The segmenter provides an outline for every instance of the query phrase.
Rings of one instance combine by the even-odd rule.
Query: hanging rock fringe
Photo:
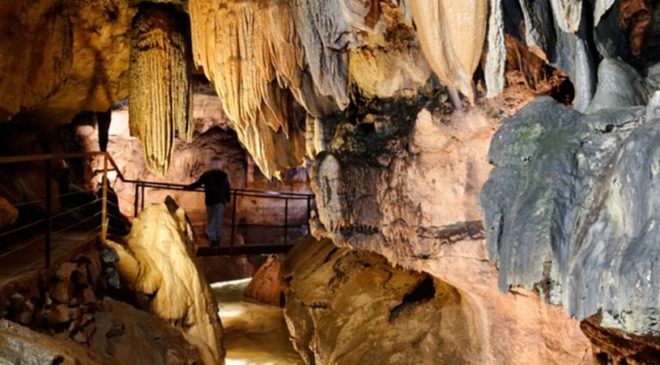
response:
[[[422,49],[431,67],[444,85],[457,89],[473,103],[475,97],[473,89],[472,77],[480,61],[486,34],[486,29],[488,14],[488,0],[410,0],[408,4],[417,28],[418,37]]]
[[[131,135],[136,136],[144,145],[146,164],[150,170],[162,176],[167,172],[175,133],[188,142],[192,141],[193,128],[190,121],[191,113],[191,65],[186,37],[180,31],[188,28],[173,9],[163,6],[145,6],[140,9],[133,22],[132,44],[129,73],[130,84],[129,109]]]
[[[294,100],[308,113],[316,117],[333,110],[344,109],[348,103],[346,55],[340,52],[326,50],[331,45],[319,35],[329,38],[338,31],[337,27],[326,33],[325,28],[333,28],[332,18],[345,25],[339,0],[319,2],[281,0],[245,1],[223,0],[189,0],[194,62],[202,67],[207,77],[213,81],[226,113],[233,124],[241,141],[246,147],[264,174],[269,177],[278,176],[281,171],[302,164],[304,156],[304,134],[300,125],[304,124],[304,112],[300,118],[293,114],[291,105]],[[316,21],[300,17],[314,12]],[[333,13],[324,12],[329,7],[325,3],[334,3]],[[302,23],[306,33],[298,33]],[[314,62],[308,61],[312,55]]]

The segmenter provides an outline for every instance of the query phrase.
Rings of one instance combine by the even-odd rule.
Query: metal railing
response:
[[[29,201],[20,201],[11,205],[19,211],[18,221],[5,230],[0,232],[0,244],[12,244],[11,249],[15,250],[23,248],[40,240],[44,241],[44,264],[47,269],[51,264],[51,249],[53,239],[67,235],[73,232],[83,232],[85,237],[92,239],[100,237],[105,240],[108,230],[108,202],[107,198],[108,182],[107,175],[108,155],[103,152],[90,152],[86,153],[74,153],[0,157],[0,166],[11,168],[17,165],[26,164],[43,164],[43,187],[29,187],[36,191],[44,189],[43,196]],[[96,156],[104,156],[104,167],[100,192],[93,189],[84,189],[63,193],[53,194],[54,162],[68,161],[76,159],[91,158]],[[62,206],[61,210],[55,210],[53,206],[54,202]],[[80,202],[75,204],[65,202],[74,198]]]
[[[99,232],[94,238],[99,237],[103,240],[107,238],[110,218],[120,222],[122,218],[108,212],[111,206],[119,212],[119,205],[108,199],[108,191],[109,185],[108,172],[114,171],[121,182],[136,185],[133,206],[135,217],[145,206],[145,189],[151,189],[183,191],[187,185],[129,179],[125,178],[118,166],[107,151],[78,153],[50,154],[0,157],[0,166],[9,166],[30,163],[43,163],[44,173],[44,197],[35,200],[11,204],[15,208],[24,211],[29,207],[42,205],[43,212],[40,208],[32,221],[25,221],[23,214],[19,214],[19,221],[0,233],[0,246],[4,243],[13,243],[12,247],[17,246],[23,247],[39,240],[44,239],[44,262],[47,269],[51,264],[51,247],[53,239],[74,231]],[[101,173],[101,190],[90,189],[57,194],[53,194],[53,164],[56,162],[95,157],[102,157],[102,169],[95,173]],[[284,201],[284,215],[282,225],[276,226],[283,229],[284,245],[288,244],[289,228],[293,226],[289,220],[289,202],[306,200],[306,224],[309,231],[309,220],[314,199],[314,194],[283,192],[273,192],[250,189],[231,189],[231,230],[230,247],[234,248],[237,226],[237,206],[240,197],[247,197],[265,199],[278,199]],[[85,194],[93,198],[72,206],[68,205],[60,211],[53,210],[53,202]],[[201,188],[192,191],[202,192]],[[68,218],[70,224],[65,224]]]
[[[289,231],[294,225],[290,220],[290,202],[301,201],[306,201],[306,209],[304,225],[309,231],[309,223],[314,201],[314,194],[287,192],[278,192],[239,188],[232,188],[230,192],[231,214],[230,246],[232,249],[235,245],[236,232],[239,224],[237,221],[238,215],[239,198],[275,199],[284,201],[283,210],[283,221],[281,225],[270,226],[283,229],[283,237],[284,245],[289,244]],[[193,190],[186,190],[187,185],[181,184],[166,183],[149,181],[138,181],[124,180],[122,181],[136,184],[135,185],[134,216],[138,214],[141,209],[144,209],[145,201],[145,188],[161,190],[182,191],[204,192],[204,188],[200,188]],[[239,225],[245,227],[254,226],[260,226],[262,225],[241,224]]]

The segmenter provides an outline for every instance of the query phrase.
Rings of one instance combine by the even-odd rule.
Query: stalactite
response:
[[[549,0],[553,11],[555,20],[561,30],[567,33],[577,33],[581,23],[583,0]]]
[[[187,41],[181,30],[187,28],[176,12],[168,7],[160,6],[145,6],[140,9],[133,22],[132,46],[129,72],[130,84],[129,110],[131,134],[139,138],[143,142],[147,166],[150,170],[161,175],[166,173],[169,163],[171,149],[175,133],[187,141],[191,141],[193,130],[190,122],[191,112],[191,67]]]
[[[294,100],[315,118],[332,111],[348,106],[346,54],[339,51],[338,41],[330,42],[351,29],[344,19],[344,11],[351,12],[338,6],[343,0],[312,2],[299,0],[233,1],[190,0],[189,5],[195,63],[202,67],[208,78],[213,81],[226,113],[233,123],[241,140],[266,176],[277,176],[280,170],[300,165],[304,156],[304,134],[298,125],[298,118],[291,116],[291,104]],[[342,25],[338,28],[334,26],[334,18]]]
[[[503,11],[502,13],[502,0],[489,0],[490,6],[490,11],[488,23],[487,44],[486,56],[484,70],[486,86],[487,86],[487,97],[493,97],[499,94],[503,91],[505,82],[504,78],[506,59],[506,52],[504,40]]]
[[[488,0],[467,1],[459,0],[410,0],[409,5],[416,25],[421,47],[432,69],[446,86],[457,89],[473,102],[475,96],[473,91],[472,76],[479,63],[485,38],[488,12]]]
[[[294,14],[293,18],[298,31],[309,67],[310,73],[318,91],[322,95],[331,97],[340,109],[344,109],[349,102],[347,87],[348,79],[347,57],[346,50],[357,43],[351,28],[352,24],[347,19],[354,19],[358,22],[364,22],[364,16],[355,18],[355,12],[345,5],[345,0],[329,0],[325,1],[307,0],[292,0]]]

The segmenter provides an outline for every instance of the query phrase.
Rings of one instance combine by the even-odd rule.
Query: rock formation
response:
[[[582,319],[598,314],[600,326],[623,331],[632,335],[658,337],[659,330],[657,322],[659,303],[656,268],[659,254],[655,230],[655,148],[655,132],[659,119],[643,107],[607,108],[585,115],[570,110],[548,99],[540,99],[531,103],[513,118],[504,122],[492,142],[489,158],[496,167],[484,189],[482,197],[491,259],[500,267],[500,288],[520,286],[536,291],[547,301],[565,306],[571,314]]]
[[[55,363],[64,364],[94,365],[99,364],[112,364],[113,360],[107,357],[95,354],[80,345],[64,340],[57,339],[50,336],[32,331],[25,327],[3,319],[0,322],[0,361],[7,364],[51,364]]]
[[[409,4],[416,25],[421,48],[433,70],[439,78],[443,85],[460,90],[472,103],[475,98],[472,81],[472,77],[481,58],[486,32],[488,9],[488,0],[469,1],[433,0],[429,1],[417,0],[411,0]]]
[[[192,142],[193,128],[191,124],[191,103],[192,93],[190,47],[184,32],[188,25],[184,15],[166,7],[154,5],[144,5],[135,16],[132,27],[131,62],[129,70],[129,106],[131,133],[142,141],[147,164],[150,170],[163,175],[167,172],[170,160],[172,146],[175,134],[187,142]]]
[[[392,266],[385,258],[374,253],[335,247],[329,240],[300,242],[287,256],[284,269],[286,301],[285,314],[294,346],[308,364],[344,363],[353,364],[530,364],[552,363],[590,364],[589,342],[582,336],[575,322],[566,321],[561,309],[543,305],[529,292],[502,295],[496,288],[496,270],[487,260],[483,241],[472,238],[459,229],[443,232],[457,241],[445,243],[435,257],[417,261],[423,272],[415,272]],[[474,236],[479,229],[469,228]]]
[[[110,250],[99,250],[93,244],[86,247],[79,247],[69,253],[68,259],[53,261],[53,270],[45,271],[21,269],[10,274],[3,273],[0,285],[0,332],[0,361],[5,360],[12,364],[41,364],[48,363],[83,364],[117,364],[134,363],[160,365],[175,363],[180,364],[190,364],[201,361],[197,348],[184,339],[183,334],[156,316],[105,296],[108,287],[119,284],[115,280],[116,272],[113,263],[116,259]]]
[[[277,306],[282,306],[284,301],[282,294],[283,287],[282,258],[278,256],[270,255],[254,274],[250,283],[245,289],[243,294],[245,298],[255,300],[260,302]]]
[[[660,86],[660,3],[649,0],[326,0],[159,0],[157,6],[140,0],[36,0],[32,2],[7,1],[0,6],[0,117],[31,131],[67,122],[81,112],[104,113],[98,122],[99,140],[104,142],[108,109],[127,97],[134,113],[131,130],[145,143],[127,146],[131,153],[145,149],[150,173],[165,175],[168,161],[190,179],[200,166],[180,166],[181,161],[198,161],[181,141],[198,136],[209,155],[217,154],[225,133],[204,133],[189,124],[189,86],[205,77],[212,82],[230,126],[265,177],[282,177],[289,167],[312,166],[312,187],[317,197],[318,212],[313,217],[314,234],[331,239],[335,245],[377,252],[394,264],[424,273],[399,273],[414,286],[429,274],[436,294],[465,310],[470,334],[476,334],[456,357],[470,363],[588,363],[588,343],[558,303],[580,320],[583,331],[593,341],[596,361],[643,364],[656,362],[658,331],[657,244],[655,202],[657,99],[651,98]],[[203,350],[206,362],[218,362],[217,326],[209,303],[171,308],[163,303],[170,294],[190,298],[158,280],[161,275],[180,282],[163,244],[136,231],[129,238],[139,250],[120,250],[124,275],[142,292],[153,296],[148,306],[178,327],[188,310],[204,323],[201,337],[186,336]],[[321,317],[333,331],[325,333],[323,327],[297,328],[299,349],[309,360],[332,361],[345,352],[326,340],[342,335],[329,315],[305,300],[299,312]],[[0,176],[0,194],[11,203],[45,194],[42,173],[36,165],[20,170],[5,169]],[[176,265],[183,265],[194,280],[197,294],[207,298],[207,289],[188,258],[182,233],[173,228],[190,229],[182,217],[173,218],[161,204],[150,213],[169,222],[153,235],[169,231],[176,238]],[[1,154],[38,153],[36,140],[25,139],[19,148]],[[380,258],[361,252],[350,255],[366,257],[394,274]],[[492,266],[487,260],[480,225],[482,219]],[[321,288],[305,286],[309,276],[297,283],[316,296]],[[510,119],[530,98],[551,95],[536,101]],[[330,289],[340,292],[346,283],[342,277]],[[0,147],[12,144],[10,134],[0,137]],[[246,155],[241,171],[255,168]],[[321,277],[334,277],[321,262]],[[191,78],[187,73],[191,62],[198,67]],[[422,313],[436,298],[416,307]],[[159,270],[135,272],[141,265]],[[361,359],[359,353],[347,350],[351,359]],[[374,291],[373,298],[394,298]]]
[[[170,198],[163,204],[154,204],[143,211],[134,221],[131,231],[122,244],[108,241],[109,246],[116,250],[119,255],[118,268],[123,281],[131,286],[143,298],[138,300],[152,312],[169,323],[174,327],[180,329],[188,341],[197,347],[204,364],[224,364],[224,351],[222,347],[222,326],[217,314],[217,305],[210,288],[204,277],[198,272],[191,250],[191,245],[194,239],[192,229],[184,212]]]

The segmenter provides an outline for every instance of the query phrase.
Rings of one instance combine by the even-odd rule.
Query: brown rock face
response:
[[[330,151],[317,157],[313,171],[312,186],[317,195],[318,217],[315,234],[330,238],[338,245],[360,250],[368,250],[385,256],[391,263],[426,273],[457,291],[472,311],[471,334],[475,339],[474,346],[475,357],[466,358],[479,364],[590,363],[590,344],[579,328],[577,321],[570,320],[563,309],[545,304],[534,294],[518,290],[508,293],[501,293],[497,284],[497,268],[489,263],[480,221],[481,213],[477,205],[478,194],[490,170],[487,161],[487,149],[497,121],[488,115],[499,114],[491,108],[480,107],[451,115],[423,110],[411,117],[402,111],[391,113],[397,117],[388,120],[375,113],[374,130],[376,135],[388,136],[388,131],[399,127],[400,134],[393,133],[398,139],[385,141],[380,147],[371,137],[353,137],[342,130],[350,128],[340,124],[330,145]],[[331,331],[313,341],[305,338],[304,343],[310,343],[316,356],[327,356],[314,344],[336,336]],[[319,324],[318,333],[326,333]],[[514,105],[522,104],[519,99]]]
[[[316,194],[322,234],[332,238],[338,245],[347,245],[360,249],[378,250],[383,242],[392,242],[397,254],[393,261],[406,266],[408,258],[432,254],[436,240],[434,232],[438,227],[453,223],[481,219],[477,201],[478,193],[490,170],[486,158],[488,143],[497,125],[496,120],[488,117],[480,110],[473,110],[448,122],[426,110],[422,110],[413,120],[400,120],[401,115],[385,117],[374,122],[377,135],[380,127],[385,135],[388,128],[411,123],[412,129],[397,140],[385,142],[386,148],[376,149],[341,134],[341,125],[332,143],[335,152],[318,156],[313,170],[312,187]],[[363,152],[361,161],[350,154]],[[405,240],[405,246],[398,243]]]
[[[478,327],[473,307],[454,287],[427,274],[412,272],[390,266],[384,257],[372,253],[336,248],[330,241],[313,241],[301,242],[287,257],[285,265],[285,276],[287,280],[285,315],[295,347],[307,364],[481,364],[480,339],[477,335]]]
[[[7,1],[0,5],[0,18],[2,26],[0,37],[0,121],[23,110],[29,110],[32,117],[49,122],[67,122],[80,110],[106,111],[112,104],[128,95],[127,75],[129,55],[128,29],[135,10],[127,0],[80,1],[41,0],[28,4],[21,1]]]
[[[605,364],[617,364],[646,365],[657,364],[660,352],[660,342],[657,338],[649,336],[638,336],[627,334],[620,330],[608,328],[604,328],[600,325],[601,319],[596,315],[581,322],[580,326],[583,332],[587,335],[594,345],[593,353],[596,364],[600,365]]]
[[[279,306],[284,305],[283,300],[282,263],[282,258],[275,255],[270,255],[255,274],[250,283],[243,292],[244,297],[268,304]]]

